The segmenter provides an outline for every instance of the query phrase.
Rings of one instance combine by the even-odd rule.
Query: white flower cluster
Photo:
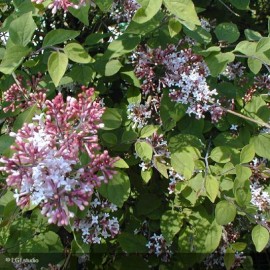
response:
[[[169,261],[172,254],[172,252],[170,249],[170,244],[169,246],[162,234],[158,235],[154,233],[153,236],[151,236],[147,244],[145,245],[148,247],[149,251],[147,251],[151,254],[155,254],[158,257],[160,257],[162,261],[167,262]]]
[[[233,80],[237,78],[241,78],[244,74],[245,68],[240,61],[235,63],[229,63],[226,68],[221,74],[226,77],[230,80]]]
[[[191,63],[188,68],[187,72],[178,73],[179,69],[180,71],[184,65],[190,61],[189,55],[185,51],[181,50],[179,54],[173,53],[168,57],[166,62],[166,66],[169,71],[165,78],[166,83],[170,89],[170,97],[175,101],[182,104],[189,104],[187,111],[188,115],[194,114],[199,119],[204,117],[203,113],[206,111],[210,111],[212,104],[216,102],[213,96],[218,94],[216,89],[210,90],[206,80],[206,77],[210,75],[209,69],[203,61],[195,62]]]
[[[119,23],[120,22],[130,22],[133,16],[137,10],[140,6],[138,2],[135,0],[115,0],[113,4],[111,10],[111,17]]]
[[[184,180],[185,179],[184,176],[183,176],[175,171],[172,167],[169,171],[169,188],[168,186],[169,194],[170,194],[174,193],[175,189],[177,183]]]
[[[86,217],[82,219],[78,219],[74,221],[73,229],[77,230],[82,232],[82,236],[83,242],[88,244],[93,243],[100,244],[102,239],[113,238],[120,233],[120,227],[118,219],[115,217],[111,217],[108,211],[113,212],[117,211],[117,206],[113,204],[103,200],[99,199],[98,195],[96,194],[97,197],[90,203],[91,208],[88,211]]]
[[[151,119],[151,111],[148,105],[139,104],[135,103],[132,103],[128,105],[127,109],[128,119],[132,120],[133,124],[133,128],[135,128],[137,126],[139,129],[148,124],[147,123],[148,119]]]
[[[255,182],[251,186],[250,184],[251,192],[252,196],[251,203],[257,207],[258,207],[259,210],[263,212],[267,210],[270,210],[270,195],[268,192],[264,191],[262,186]]]

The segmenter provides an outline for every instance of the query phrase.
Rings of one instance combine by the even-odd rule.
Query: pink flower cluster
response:
[[[3,101],[10,103],[2,109],[5,112],[11,111],[15,111],[16,108],[20,108],[22,111],[33,105],[37,105],[37,107],[41,109],[46,99],[46,95],[47,89],[40,87],[39,84],[41,80],[42,74],[39,73],[37,76],[32,76],[31,80],[26,80],[26,88],[24,85],[22,76],[16,76],[16,83],[12,84],[8,90],[3,93]]]
[[[146,46],[145,47],[141,46],[133,57],[135,61],[135,73],[138,78],[142,80],[141,89],[145,95],[155,95],[162,92],[160,91],[164,88],[169,88],[171,99],[176,102],[188,105],[187,111],[188,115],[193,114],[199,119],[204,117],[204,113],[211,110],[219,105],[219,102],[214,99],[217,94],[216,90],[210,90],[209,86],[206,80],[210,73],[208,68],[202,57],[193,53],[191,48],[178,49],[178,46],[172,45],[168,45],[166,49],[157,48],[153,49]],[[179,44],[181,44],[185,41],[180,41]]]
[[[84,5],[85,5],[85,0],[80,0],[79,4],[74,4],[72,1],[68,0],[52,0],[54,1],[50,4],[49,4],[48,8],[51,9],[53,14],[55,14],[58,10],[62,9],[66,12],[70,6],[71,7],[77,9],[81,6]],[[30,0],[33,2],[37,4],[41,4],[46,1],[44,0]]]
[[[34,123],[26,124],[16,133],[9,134],[15,137],[15,145],[11,146],[14,153],[11,158],[5,157],[0,160],[4,165],[0,170],[8,174],[6,181],[8,186],[14,187],[17,205],[22,208],[28,205],[40,205],[42,214],[49,218],[49,223],[54,223],[60,226],[69,224],[69,220],[75,215],[69,208],[76,205],[82,211],[88,205],[95,188],[112,178],[115,173],[112,167],[116,159],[110,157],[107,151],[101,152],[101,148],[98,142],[97,132],[103,125],[101,122],[101,117],[105,109],[97,102],[93,101],[94,89],[92,88],[87,89],[83,87],[82,92],[77,99],[72,97],[67,97],[67,101],[65,102],[62,95],[58,94],[52,101],[47,100],[45,103],[45,113],[41,113],[33,118]],[[85,165],[80,162],[81,153],[88,154],[89,161]]]
[[[113,212],[117,210],[117,206],[105,200],[99,198],[98,194],[95,194],[96,198],[90,203],[91,207],[88,211],[86,217],[82,219],[76,219],[73,225],[73,228],[78,231],[80,230],[82,232],[82,236],[83,242],[88,244],[91,243],[95,243],[100,244],[102,239],[106,239],[110,237],[113,238],[120,233],[120,226],[117,217],[112,217],[108,211]]]

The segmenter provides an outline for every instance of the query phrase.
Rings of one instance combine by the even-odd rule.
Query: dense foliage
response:
[[[253,269],[254,253],[261,252],[267,257],[270,227],[270,109],[270,26],[268,1],[230,0],[93,0],[2,0],[0,4],[1,13],[0,78],[1,101],[0,122],[1,185],[0,208],[0,263],[6,269],[69,269],[174,269]]]

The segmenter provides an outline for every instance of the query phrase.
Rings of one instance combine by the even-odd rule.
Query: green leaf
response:
[[[170,138],[169,143],[169,149],[172,153],[175,152],[181,152],[186,148],[192,146],[201,150],[202,150],[204,145],[203,144],[201,140],[197,137],[193,135],[187,134],[179,134]]]
[[[122,65],[119,60],[112,60],[108,62],[107,62],[105,66],[105,76],[111,76],[115,74],[121,69]]]
[[[96,5],[97,4],[101,11],[105,12],[109,10],[111,7],[113,3],[113,0],[95,0]]]
[[[129,166],[122,158],[118,158],[116,162],[114,162],[113,167],[120,168],[129,168]]]
[[[234,250],[241,252],[242,251],[247,247],[247,243],[243,242],[234,242],[236,243],[232,243],[231,246]]]
[[[125,130],[122,135],[121,139],[121,143],[127,144],[131,144],[137,140],[138,134],[132,130]]]
[[[0,65],[0,72],[4,73],[5,74],[11,74],[21,63],[26,55],[28,55],[31,50],[29,48],[18,45],[14,45],[12,46],[8,46],[6,50],[2,61]]]
[[[176,152],[171,155],[171,164],[175,171],[181,174],[186,178],[184,179],[190,179],[193,174],[194,169],[195,165],[192,157],[189,155],[185,153],[180,153]]]
[[[253,160],[254,156],[255,156],[255,152],[254,145],[250,144],[246,145],[242,150],[240,156],[240,162],[243,163],[247,163]]]
[[[116,145],[118,140],[117,136],[114,133],[110,132],[105,132],[107,133],[103,133],[101,136],[104,141],[107,144],[105,145],[109,147],[115,145]]]
[[[171,244],[174,237],[180,230],[183,224],[182,218],[183,220],[183,215],[179,212],[178,211],[174,211],[168,210],[170,211],[167,211],[162,215],[161,222],[160,226],[162,234],[167,242],[167,243]]]
[[[261,39],[262,37],[260,33],[256,31],[250,29],[246,29],[245,28],[244,33],[246,37],[249,41],[257,41]]]
[[[168,27],[169,33],[171,37],[173,37],[177,35],[182,29],[182,24],[179,22],[180,21],[174,18],[172,18],[169,20]]]
[[[206,44],[210,43],[212,39],[212,35],[207,31],[201,27],[196,27],[195,29],[191,30],[185,27],[184,30],[185,34],[190,37],[196,41],[201,44]]]
[[[247,115],[247,116],[259,121],[268,122],[270,115],[270,113],[269,108],[268,108],[266,103],[261,96],[253,96],[250,102],[247,103],[243,110],[242,109],[243,114]]]
[[[136,211],[136,214],[140,216],[142,215],[146,215],[146,216],[150,214],[156,210],[161,206],[161,198],[158,196],[154,194],[150,193],[144,193],[138,197],[137,202],[135,207]]]
[[[83,65],[74,65],[70,73],[68,73],[68,76],[72,76],[70,77],[75,81],[84,85],[86,85],[93,80],[93,76],[94,72],[89,66]]]
[[[64,75],[68,65],[68,58],[66,54],[61,52],[52,52],[48,60],[48,71],[53,82],[55,86],[58,86],[61,79]]]
[[[83,6],[82,5],[79,9],[71,8],[73,7],[68,8],[69,12],[75,17],[78,19],[87,26],[89,26],[89,20],[88,15],[90,7],[90,6],[91,5],[87,4]]]
[[[217,196],[219,192],[219,183],[216,178],[212,175],[208,175],[206,176],[205,185],[206,193],[211,202],[214,203]]]
[[[140,132],[140,138],[146,138],[151,136],[157,131],[158,127],[159,126],[152,125],[148,125],[144,127],[143,127],[141,131]]]
[[[226,146],[217,146],[219,147],[215,147],[211,152],[210,157],[213,161],[220,163],[226,163],[230,161],[232,153],[231,148],[230,148]]]
[[[142,160],[146,162],[150,162],[152,158],[153,152],[153,146],[146,142],[141,142],[139,141],[135,143],[135,150],[137,154]]]
[[[162,4],[162,0],[142,0],[141,3],[142,7],[138,9],[132,19],[133,21],[137,23],[142,24],[148,21],[154,17],[160,9]]]
[[[242,207],[249,205],[250,203],[251,198],[252,198],[250,190],[250,183],[249,179],[242,179],[237,177],[234,181],[233,191],[234,193],[235,199],[238,205]]]
[[[221,23],[215,28],[214,32],[219,40],[222,41],[226,41],[229,43],[233,43],[239,39],[240,35],[237,25],[232,23]]]
[[[64,51],[70,60],[75,61],[73,62],[81,63],[86,64],[84,63],[89,63],[93,62],[93,60],[90,56],[80,44],[76,43],[70,43],[64,47]]]
[[[49,231],[45,233],[44,236],[45,243],[48,245],[53,245],[57,244],[57,243],[60,239],[58,235],[57,233],[56,235],[56,233],[52,231]]]
[[[10,38],[14,44],[23,46],[24,47],[31,41],[32,37],[33,34],[37,27],[32,17],[32,12],[30,12],[24,14],[16,19],[11,23],[9,28]]]
[[[252,230],[252,240],[255,246],[257,252],[261,252],[266,246],[268,244],[269,238],[269,231],[264,227],[260,225],[256,225]]]
[[[128,199],[130,191],[130,183],[129,178],[126,174],[122,172],[118,172],[118,173],[114,175],[112,179],[107,183],[102,183],[102,184],[98,190],[102,196],[106,198],[111,202],[119,207],[122,207],[124,202]]]
[[[256,74],[261,70],[262,66],[262,61],[251,56],[250,58],[249,56],[247,63],[248,61],[248,66],[251,71],[255,74]]]
[[[196,12],[195,7],[192,1],[190,0],[163,0],[163,2],[168,11],[180,19],[182,23],[183,24],[188,28],[192,30],[192,25],[199,25],[201,24]]]
[[[104,56],[110,59],[119,57],[130,52],[134,50],[139,43],[140,41],[140,37],[135,35],[129,34],[123,34],[115,40],[110,43]]]
[[[104,124],[104,130],[111,130],[116,129],[120,127],[122,123],[122,117],[118,109],[112,108],[106,108],[106,109],[102,116],[102,121]]]
[[[149,170],[141,170],[141,176],[144,182],[145,183],[147,184],[152,177],[153,173],[153,172],[152,168],[147,169]]]
[[[161,174],[162,175],[166,178],[168,179],[168,175],[167,171],[169,168],[165,163],[164,165],[164,161],[161,158],[154,156],[153,161],[155,167]]]
[[[256,48],[256,52],[264,52],[270,50],[270,37],[262,37],[259,41]]]
[[[235,261],[235,254],[233,250],[228,247],[226,250],[226,252],[224,256],[224,262],[226,269],[226,270],[230,270],[233,265],[234,265]]]
[[[17,116],[17,117],[13,125],[13,129],[15,132],[19,130],[23,125],[25,123],[31,123],[34,116],[34,115],[38,113],[39,111],[36,106],[37,105],[34,105],[23,112]]]
[[[226,53],[211,53],[205,60],[210,70],[212,76],[215,77],[216,77],[226,69],[228,63],[233,62],[235,58],[234,54],[232,52],[228,52]]]
[[[254,146],[255,151],[258,156],[263,157],[269,159],[270,159],[270,151],[269,153],[270,145],[270,134],[260,134],[260,135],[252,137],[250,143],[251,144]]]
[[[10,146],[14,143],[15,138],[13,138],[8,135],[5,134],[0,136],[0,154],[6,153],[6,152],[10,150]]]
[[[215,215],[216,221],[219,225],[225,225],[233,221],[236,215],[236,209],[235,205],[227,201],[223,200],[216,205],[215,211]]]
[[[45,36],[42,47],[44,47],[53,46],[64,42],[65,41],[76,38],[80,33],[80,31],[69,30],[61,29],[55,29],[57,30],[52,30]]]
[[[241,52],[243,54],[248,56],[252,56],[256,51],[257,42],[244,41],[240,41],[242,42],[239,42],[234,50],[235,51]]]
[[[229,0],[231,4],[235,7],[240,10],[248,10],[249,8],[250,0]]]
[[[237,164],[235,167],[236,171],[236,175],[238,179],[245,180],[249,179],[251,177],[252,173],[251,169],[248,167],[247,167]]]
[[[210,227],[206,229],[206,236],[204,246],[205,244],[205,250],[202,252],[209,253],[210,253],[217,249],[220,243],[220,242],[222,235],[222,226],[218,225],[215,221],[213,221]]]
[[[124,232],[120,234],[117,239],[123,251],[129,253],[147,253],[147,249],[146,244],[147,244],[147,240],[144,236],[140,235],[136,235],[132,233],[133,234],[125,232]]]

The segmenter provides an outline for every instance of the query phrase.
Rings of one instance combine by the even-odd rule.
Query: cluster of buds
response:
[[[210,73],[208,68],[202,57],[193,53],[191,48],[181,49],[174,45],[169,45],[164,50],[160,48],[153,49],[146,46],[141,46],[133,57],[135,61],[135,73],[138,78],[142,80],[141,88],[144,94],[154,96],[164,88],[169,88],[169,97],[175,102],[187,105],[187,112],[189,115],[194,114],[197,119],[204,118],[204,113],[210,112],[214,109],[219,106],[219,102],[213,97],[217,95],[217,90],[210,90],[206,80]],[[212,115],[217,118],[215,111]],[[181,40],[179,44],[184,43]]]
[[[258,91],[260,92],[265,90],[268,91],[268,96],[270,92],[270,75],[266,74],[262,74],[264,75],[259,75],[254,78],[254,83],[250,86],[246,92],[244,98],[243,96],[243,100],[247,103],[251,101],[254,94]]]
[[[135,0],[115,0],[112,6],[111,15],[110,15],[117,23],[124,22],[130,22],[132,18],[135,13],[140,7],[139,3]]]
[[[148,251],[149,254],[154,254],[158,257],[162,259],[160,260],[167,263],[170,259],[172,255],[172,251],[170,250],[170,246],[166,241],[162,234],[158,235],[154,233],[150,238],[147,244],[146,245],[149,250]]]
[[[51,9],[53,14],[54,14],[59,10],[64,10],[65,12],[69,10],[67,9],[70,7],[77,9],[84,5],[85,5],[85,0],[80,0],[78,4],[74,4],[72,1],[68,0],[53,0],[51,4],[48,5],[48,8]],[[47,0],[30,0],[33,2],[37,4],[41,4]]]
[[[77,99],[69,96],[65,104],[62,94],[58,94],[52,101],[47,100],[45,103],[45,112],[33,118],[34,123],[26,124],[16,133],[9,134],[15,138],[15,145],[11,146],[14,153],[11,158],[4,157],[0,160],[4,165],[0,170],[9,174],[6,180],[7,185],[14,188],[17,205],[23,208],[28,205],[38,205],[42,208],[41,213],[50,219],[47,222],[56,224],[60,226],[69,224],[69,220],[74,217],[74,213],[68,207],[77,206],[80,210],[84,210],[88,205],[95,188],[99,186],[103,182],[108,182],[116,172],[113,169],[113,165],[116,159],[110,157],[107,151],[101,152],[101,148],[98,142],[97,132],[103,125],[101,122],[101,117],[105,109],[97,102],[93,101],[94,89],[92,88],[86,89],[84,86]],[[81,152],[89,155],[89,162],[86,164],[81,164],[80,159]]]
[[[97,192],[95,198],[90,204],[90,210],[88,210],[86,217],[82,219],[75,219],[73,227],[76,231],[82,231],[82,236],[83,242],[89,244],[95,243],[100,244],[102,239],[113,238],[120,233],[120,227],[118,219],[115,217],[111,217],[108,211],[112,212],[117,211],[117,206],[105,200],[100,199]]]
[[[3,101],[9,103],[9,105],[4,107],[3,110],[4,112],[13,111],[19,107],[22,111],[34,105],[41,109],[46,99],[46,95],[47,89],[40,87],[39,83],[40,83],[42,76],[41,72],[36,75],[38,76],[32,76],[31,80],[26,80],[26,88],[23,83],[23,76],[18,76],[15,78],[16,82],[10,86],[8,90],[3,93]]]

